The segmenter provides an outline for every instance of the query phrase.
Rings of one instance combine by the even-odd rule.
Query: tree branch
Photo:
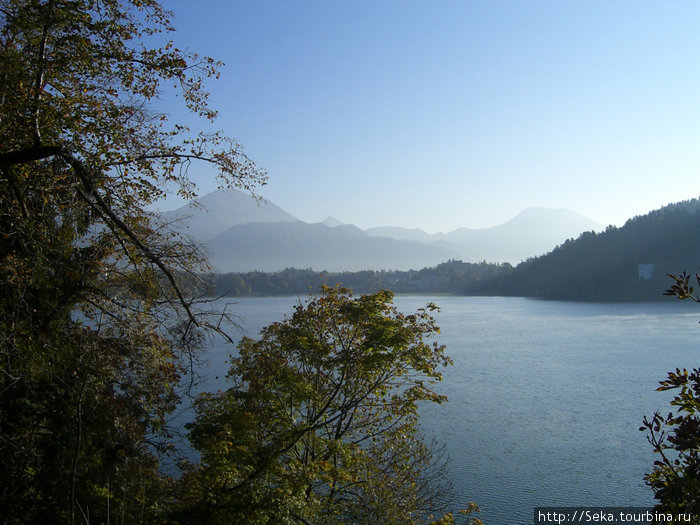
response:
[[[0,168],[7,168],[18,165],[45,159],[56,156],[61,156],[63,153],[63,148],[59,146],[39,146],[41,145],[23,149],[4,153],[0,153]]]

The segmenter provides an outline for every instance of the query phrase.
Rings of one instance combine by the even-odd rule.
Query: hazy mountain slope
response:
[[[472,230],[468,229],[459,229],[445,235],[444,240],[458,247],[458,251],[464,261],[474,261],[484,259],[492,261],[517,263],[528,258],[548,252],[569,238],[578,237],[583,231],[601,230],[602,226],[593,220],[568,209],[528,208],[506,223],[490,228]]]
[[[568,240],[549,253],[518,265],[513,272],[486,284],[481,291],[490,294],[526,296],[573,300],[627,300],[656,299],[671,283],[666,273],[678,274],[682,271],[695,272],[700,264],[700,201],[694,199],[668,206],[629,220],[622,228],[609,227],[602,233],[586,232],[574,240]],[[645,278],[640,277],[640,265],[649,269]]]
[[[411,269],[434,265],[457,256],[455,252],[448,249],[424,244],[379,237],[371,237],[355,226],[345,225],[332,228],[322,223],[310,224],[299,221],[295,222],[257,223],[234,226],[209,241],[207,245],[211,255],[211,261],[219,272],[240,272],[253,270],[276,271],[291,267],[333,271],[354,271],[366,269]]]
[[[173,221],[177,228],[201,242],[208,242],[212,260],[221,271],[278,270],[293,266],[327,270],[408,269],[434,265],[452,258],[468,261],[516,262],[547,252],[568,238],[577,236],[580,232],[601,227],[596,222],[570,211],[533,208],[526,210],[506,223],[492,228],[471,230],[464,228],[445,234],[430,235],[419,229],[385,227],[371,228],[365,232],[330,217],[322,223],[313,225],[299,221],[293,216],[269,201],[257,201],[245,193],[234,190],[220,190],[198,198],[196,206],[186,206],[162,214],[164,221]]]
[[[369,235],[375,237],[386,237],[398,240],[406,240],[420,242],[433,242],[439,239],[435,236],[427,233],[421,229],[417,228],[409,228],[385,226],[383,227],[374,227],[366,229],[365,232]]]
[[[322,221],[322,224],[324,224],[330,227],[335,227],[345,225],[341,221],[336,218],[332,216],[328,217]]]
[[[369,235],[380,235],[392,238],[435,243],[440,246],[455,250],[463,261],[472,262],[483,260],[498,262],[517,263],[528,258],[548,252],[568,238],[576,237],[584,231],[601,230],[602,226],[594,220],[567,209],[528,208],[507,222],[490,228],[478,229],[461,228],[448,233],[428,234],[419,229],[411,229],[390,227],[372,228],[366,230]]]
[[[177,220],[176,226],[178,230],[185,232],[197,240],[204,242],[211,239],[234,225],[258,222],[296,221],[296,218],[271,202],[263,200],[257,201],[249,195],[233,189],[225,189],[216,191],[203,196],[195,201],[199,206],[186,205],[178,209],[161,213],[162,217],[167,221]]]

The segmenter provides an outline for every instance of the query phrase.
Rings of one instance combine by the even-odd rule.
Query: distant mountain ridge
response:
[[[296,222],[256,223],[234,226],[209,241],[208,245],[212,254],[210,260],[219,271],[238,272],[253,270],[272,272],[288,268],[312,268],[316,270],[344,271],[356,271],[368,269],[410,269],[433,265],[445,260],[455,258],[457,254],[447,248],[437,247],[412,242],[369,236],[363,231],[352,225],[330,227],[322,223],[310,224],[298,221]]]
[[[161,214],[162,218],[196,240],[205,243],[211,255],[211,261],[219,272],[276,271],[291,267],[331,271],[384,270],[406,270],[432,266],[451,259],[461,259],[466,261],[515,262],[549,251],[558,244],[585,231],[600,227],[599,223],[568,210],[554,210],[543,208],[528,209],[504,224],[490,228],[474,229],[461,228],[452,232],[430,235],[419,229],[383,227],[363,230],[330,217],[319,223],[312,224],[301,221],[278,206],[266,200],[257,201],[248,195],[235,190],[219,190],[199,198],[194,204]]]
[[[585,231],[602,230],[602,224],[568,209],[556,209],[533,207],[525,210],[505,223],[492,227],[480,229],[459,228],[448,233],[428,234],[422,230],[390,227],[371,228],[366,230],[368,234],[418,242],[433,243],[444,247],[448,246],[459,254],[460,259],[466,262],[488,261],[517,263],[529,257],[547,252],[557,245]]]

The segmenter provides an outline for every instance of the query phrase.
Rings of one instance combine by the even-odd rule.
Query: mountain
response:
[[[330,227],[333,227],[342,226],[344,223],[332,216],[330,216],[323,220],[322,223]]]
[[[525,296],[567,300],[658,300],[662,292],[672,284],[666,274],[695,273],[700,265],[700,200],[693,199],[663,207],[648,214],[630,219],[620,228],[610,226],[601,233],[585,232],[576,239],[569,239],[547,254],[525,261],[508,274],[504,274],[484,284],[479,292],[485,294]]]
[[[369,236],[357,227],[344,224],[333,217],[328,217],[323,223],[311,224],[300,221],[273,203],[263,200],[258,201],[244,193],[231,189],[217,191],[199,198],[193,204],[160,214],[164,221],[172,223],[175,228],[206,244],[212,264],[221,272],[260,270],[275,271],[289,267],[312,268],[319,270],[348,270],[398,268],[407,269],[433,265],[458,255],[455,251],[442,247],[432,247],[419,244]]]
[[[420,268],[434,265],[457,256],[454,251],[443,247],[380,237],[372,237],[353,225],[330,227],[322,223],[310,224],[295,220],[295,222],[262,222],[233,226],[209,241],[207,245],[212,255],[210,260],[219,272],[241,272],[255,270],[270,272],[290,267],[334,271],[347,271]]]
[[[216,191],[197,199],[193,204],[160,214],[165,222],[170,222],[177,229],[206,244],[211,255],[211,261],[220,272],[260,270],[276,271],[291,267],[333,271],[372,270],[390,269],[405,270],[432,266],[450,259],[461,259],[465,261],[516,262],[548,251],[561,242],[585,230],[601,227],[597,223],[568,210],[528,209],[504,224],[491,228],[471,230],[464,228],[445,234],[430,235],[419,229],[384,227],[363,231],[352,225],[343,224],[332,216],[319,223],[311,224],[297,220],[294,216],[269,201],[257,200],[242,192],[229,189]]]
[[[459,229],[445,235],[444,240],[456,246],[463,260],[472,262],[484,259],[489,261],[508,262],[515,264],[525,259],[551,251],[554,247],[568,239],[576,237],[585,231],[602,230],[602,225],[589,218],[568,209],[528,208],[505,223],[489,228],[472,230],[466,229]]]
[[[478,229],[461,228],[446,234],[442,233],[431,235],[419,229],[412,229],[389,227],[371,228],[365,231],[370,235],[390,237],[396,239],[425,242],[452,249],[458,253],[460,259],[467,262],[488,261],[517,263],[528,258],[548,252],[568,238],[576,237],[584,231],[601,230],[602,224],[568,209],[528,208],[507,222],[490,228]]]
[[[473,295],[503,295],[586,301],[646,301],[663,299],[662,292],[673,283],[665,274],[696,273],[700,264],[700,199],[693,199],[667,206],[627,221],[623,227],[609,226],[602,232],[586,230],[576,238],[570,237],[543,255],[531,257],[514,267],[510,264],[469,263],[455,260],[456,254],[443,245],[450,234],[459,244],[464,237],[474,239],[474,232],[497,231],[503,237],[515,235],[524,224],[526,233],[537,226],[545,215],[552,219],[577,216],[565,210],[528,210],[503,225],[483,230],[463,230],[432,236],[428,243],[372,236],[352,225],[331,227],[324,223],[308,224],[300,221],[256,223],[233,226],[210,241],[209,246],[219,271],[242,273],[216,276],[217,290],[239,294],[295,293],[316,288],[321,281],[331,284],[340,282],[357,290],[370,291],[386,287],[409,293],[451,293]],[[395,235],[409,235],[417,233],[407,229],[386,228],[371,231]],[[359,271],[383,268],[395,270],[387,272]],[[288,266],[303,269],[277,271]],[[259,274],[254,269],[276,273]],[[585,221],[577,227],[590,225]]]
[[[258,200],[245,193],[232,189],[223,189],[205,195],[195,200],[193,204],[186,205],[175,210],[161,213],[161,217],[168,222],[172,222],[177,229],[202,242],[210,240],[234,225],[261,222],[298,221],[295,217],[274,204],[263,199]]]
[[[418,228],[408,228],[384,226],[385,227],[375,227],[366,229],[365,231],[368,235],[376,237],[386,237],[398,240],[404,240],[420,242],[434,242],[439,239],[435,236],[431,235]]]

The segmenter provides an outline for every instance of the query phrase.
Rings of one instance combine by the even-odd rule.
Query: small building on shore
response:
[[[638,264],[638,278],[645,280],[651,280],[655,269],[655,265],[648,263],[646,264]]]

